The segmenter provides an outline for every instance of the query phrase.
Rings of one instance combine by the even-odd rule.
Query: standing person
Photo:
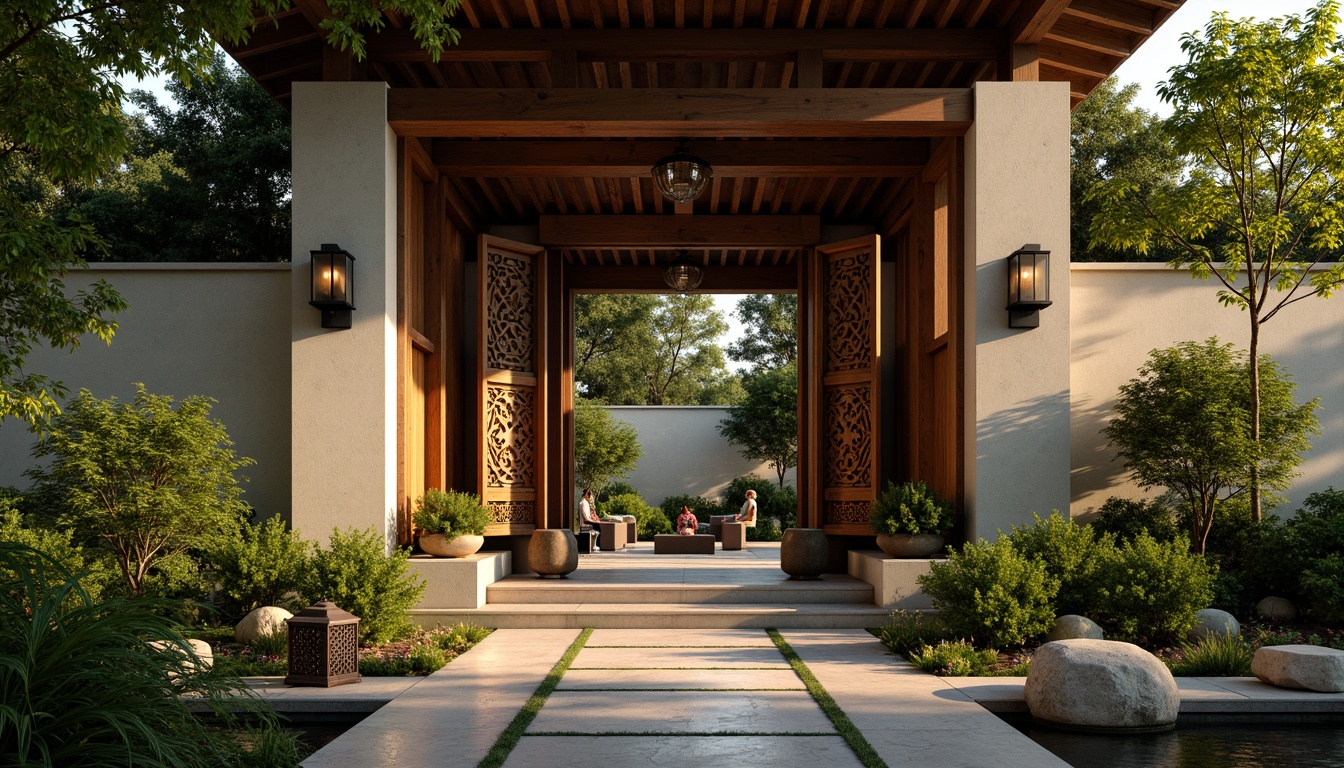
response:
[[[757,512],[756,491],[750,489],[746,491],[746,499],[739,512],[734,518],[734,522],[743,522],[747,528],[753,528],[756,526]]]
[[[694,514],[690,511],[688,506],[683,506],[682,514],[676,519],[676,532],[680,535],[696,535],[698,527],[698,520]]]

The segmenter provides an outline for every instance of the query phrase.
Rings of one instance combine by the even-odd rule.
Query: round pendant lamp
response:
[[[684,141],[680,141],[678,147],[673,153],[662,158],[651,169],[652,177],[654,185],[663,197],[675,203],[684,204],[692,202],[703,192],[712,176],[712,169],[707,161],[689,152]]]
[[[686,294],[699,286],[703,277],[702,267],[686,257],[686,252],[682,251],[679,257],[664,269],[664,279],[668,287],[682,294]]]

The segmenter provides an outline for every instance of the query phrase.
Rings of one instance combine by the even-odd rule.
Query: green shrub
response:
[[[443,534],[449,540],[462,535],[483,535],[486,529],[493,521],[493,516],[478,494],[430,489],[415,501],[414,523],[427,535]]]
[[[954,525],[954,511],[951,503],[942,499],[940,495],[921,481],[907,481],[898,486],[889,481],[886,489],[875,499],[869,521],[872,531],[879,535],[924,534],[942,535]]]
[[[1285,548],[1291,559],[1276,564],[1299,575],[1294,593],[1286,595],[1299,599],[1318,621],[1332,623],[1344,621],[1344,498],[1344,491],[1330,489],[1309,495],[1298,512],[1284,527]]]
[[[224,618],[234,622],[256,608],[264,606],[278,606],[294,612],[310,603],[303,591],[310,580],[314,544],[303,539],[298,531],[286,530],[286,523],[278,517],[272,517],[257,525],[250,524],[243,527],[240,535],[226,540],[210,552],[209,559],[215,566],[214,575],[218,582]]]
[[[774,518],[762,518],[757,521],[757,525],[753,527],[746,527],[746,541],[765,541],[770,542],[781,541],[783,536],[783,531],[777,525]]]
[[[0,753],[8,765],[106,767],[131,765],[153,768],[236,765],[238,744],[205,727],[187,706],[187,699],[209,702],[217,717],[234,722],[227,700],[241,700],[264,731],[275,727],[275,716],[265,703],[237,692],[240,681],[220,674],[197,674],[195,653],[155,599],[118,597],[93,602],[74,576],[50,558],[25,545],[0,542],[0,660]]]
[[[249,644],[253,652],[260,655],[269,656],[275,656],[283,658],[287,656],[287,632],[282,630],[266,635],[260,635]]]
[[[1196,612],[1210,605],[1216,569],[1202,556],[1190,552],[1187,540],[1183,536],[1172,542],[1160,542],[1145,534],[1139,534],[1134,540],[1115,549],[1102,561],[1097,577],[1097,604],[1090,616],[1105,628],[1109,637],[1122,640],[1155,642],[1183,637],[1194,624]]]
[[[969,642],[962,640],[940,641],[936,646],[925,645],[910,654],[909,659],[912,664],[923,671],[944,676],[979,676],[985,674],[992,665],[997,662],[998,654],[994,649],[976,650]]]
[[[1323,622],[1332,624],[1344,622],[1344,554],[1334,553],[1316,560],[1300,574],[1301,593],[1306,597],[1313,616]]]
[[[1091,526],[1098,533],[1111,533],[1121,542],[1133,540],[1139,533],[1145,533],[1160,541],[1172,541],[1180,534],[1175,513],[1164,499],[1136,500],[1112,496],[1104,502]]]
[[[1180,659],[1167,662],[1174,675],[1203,677],[1216,676],[1242,677],[1252,675],[1251,669],[1255,648],[1238,635],[1210,635],[1196,645],[1183,647]]]
[[[448,657],[444,649],[434,644],[414,645],[404,653],[389,657],[377,656],[365,656],[360,659],[359,666],[362,675],[374,677],[419,676],[428,675],[440,669],[448,663]]]
[[[932,563],[930,573],[920,576],[918,582],[940,612],[941,619],[954,636],[972,639],[981,647],[1015,645],[1046,632],[1052,627],[1055,615],[1051,602],[1059,588],[1058,582],[1051,578],[1042,564],[1017,553],[1010,538],[1002,537],[996,542],[981,541],[965,545],[960,552],[952,552],[946,563]]]
[[[721,492],[720,501],[723,510],[722,514],[737,514],[745,501],[747,490],[756,490],[758,519],[772,517],[780,520],[781,530],[796,526],[798,501],[796,489],[791,486],[781,488],[770,481],[752,474],[733,479]]]
[[[60,532],[24,525],[27,521],[12,505],[11,500],[0,500],[0,543],[9,543],[27,546],[41,553],[64,570],[77,576],[84,593],[95,602],[100,598],[105,588],[117,580],[118,576],[113,573],[106,560],[90,557],[86,550],[72,541],[73,534],[69,531]],[[0,571],[0,581],[16,578],[16,574]]]
[[[718,502],[705,499],[695,495],[678,495],[666,497],[660,505],[661,510],[670,523],[675,524],[675,520],[681,513],[682,507],[688,507],[700,522],[708,523],[711,516],[721,516],[735,513],[736,509],[730,513]]]
[[[617,480],[606,484],[594,499],[599,503],[604,503],[614,496],[631,494],[640,495],[638,489],[629,483],[623,480]]]
[[[901,656],[906,656],[925,646],[934,645],[951,638],[946,628],[938,617],[898,609],[891,613],[886,623],[877,632],[877,636],[888,649]]]
[[[459,623],[449,628],[439,627],[432,631],[440,648],[458,655],[466,651],[489,635],[493,630],[488,628],[465,623]]]
[[[601,514],[620,517],[630,515],[636,518],[638,537],[643,540],[651,540],[655,534],[672,533],[672,525],[661,511],[651,507],[636,494],[623,494],[611,498],[601,508]]]
[[[410,549],[397,549],[390,556],[385,553],[385,539],[372,528],[361,531],[353,528],[332,530],[329,549],[318,549],[314,555],[311,583],[305,593],[318,600],[330,600],[343,609],[361,618],[360,627],[361,643],[383,643],[410,629],[408,612],[424,592],[424,582],[417,576],[407,572]]]
[[[1059,589],[1053,603],[1056,615],[1074,614],[1092,616],[1098,606],[1097,577],[1101,562],[1115,549],[1115,540],[1107,533],[1098,537],[1090,526],[1076,524],[1056,511],[1046,520],[1034,514],[1034,525],[1012,528],[1011,539],[1014,547],[1019,553],[1042,564],[1051,578],[1059,583]]]

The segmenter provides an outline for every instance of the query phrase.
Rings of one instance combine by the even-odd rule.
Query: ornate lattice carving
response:
[[[871,473],[873,442],[871,403],[871,388],[866,385],[828,387],[825,392],[825,438],[826,442],[825,485],[829,487],[870,487],[872,483]]]
[[[531,262],[525,258],[487,251],[487,293],[486,302],[487,326],[486,367],[499,370],[532,371],[534,364],[534,282]]]
[[[535,421],[535,393],[532,389],[500,386],[487,386],[486,411],[487,485],[491,487],[534,487],[535,481],[534,451],[536,428]]]
[[[357,673],[359,656],[358,635],[358,625],[353,623],[330,627],[331,658],[329,663],[331,667],[330,674],[333,676]]]
[[[491,512],[495,523],[514,524],[535,524],[535,501],[488,501],[487,505]]]
[[[325,632],[322,628],[313,626],[289,626],[288,672],[293,676],[322,677],[327,675]]]
[[[825,297],[825,321],[826,347],[825,370],[829,372],[849,370],[869,367],[872,354],[874,312],[872,304],[874,287],[873,253],[861,251],[828,262]]]
[[[868,524],[872,505],[871,501],[841,501],[827,500],[825,504],[825,520],[827,524],[856,523]]]

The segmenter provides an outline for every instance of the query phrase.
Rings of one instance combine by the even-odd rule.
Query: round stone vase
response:
[[[937,554],[943,547],[945,538],[941,535],[925,534],[899,534],[893,535],[877,534],[877,544],[881,550],[892,557],[903,558],[924,558]]]
[[[816,580],[825,572],[828,558],[827,538],[825,532],[818,528],[792,528],[785,530],[781,544],[781,569],[795,580]]]
[[[570,529],[537,529],[532,534],[528,548],[528,567],[541,578],[562,578],[578,568],[578,552],[577,539]]]
[[[421,548],[427,553],[436,557],[459,558],[474,554],[480,550],[484,542],[484,536],[464,534],[456,536],[450,539],[443,534],[421,535],[419,542]]]

